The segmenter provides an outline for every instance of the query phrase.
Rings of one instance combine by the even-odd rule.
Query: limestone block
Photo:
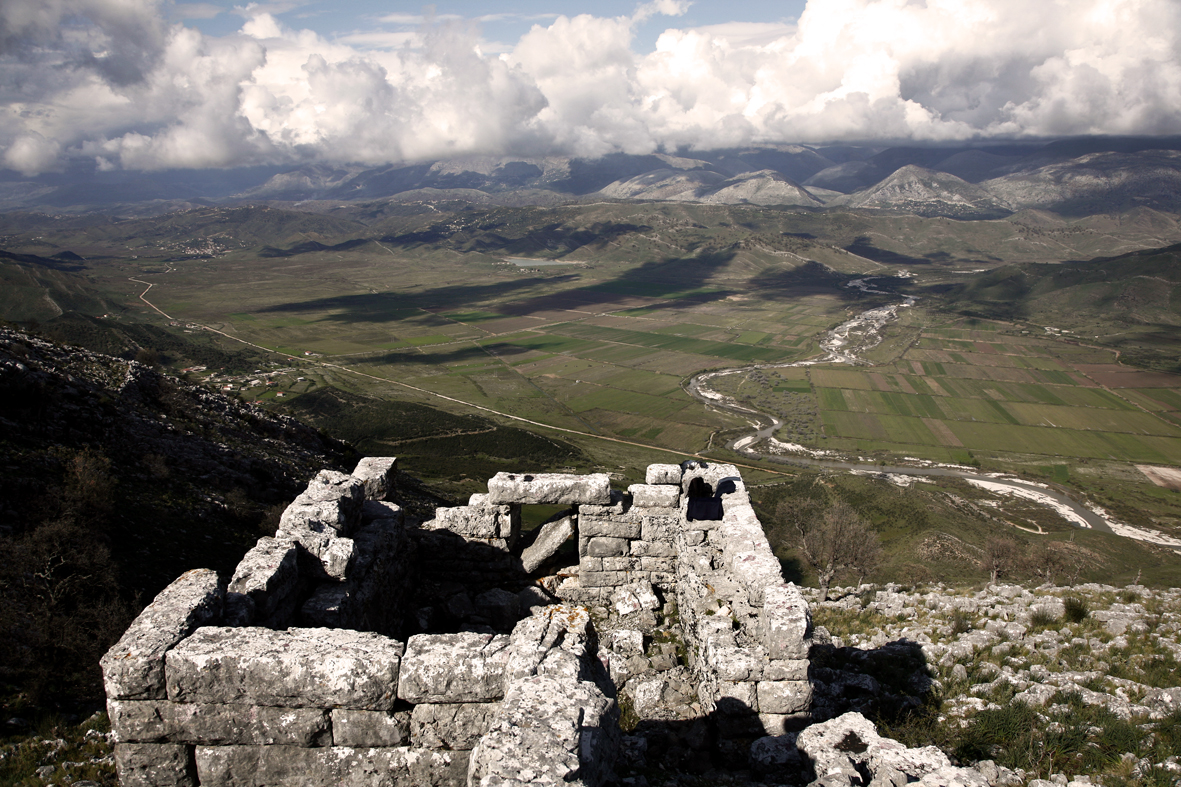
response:
[[[706,647],[706,656],[708,664],[715,670],[719,680],[731,682],[748,682],[762,680],[764,667],[762,654],[752,649],[736,647],[710,639]]]
[[[641,536],[642,540],[650,542],[662,542],[672,545],[679,529],[681,520],[679,516],[659,515],[650,515],[644,517]]]
[[[521,621],[513,630],[506,669],[506,683],[536,675],[545,675],[565,680],[572,683],[589,678],[588,667],[597,650],[596,635],[587,608],[565,605],[545,607],[532,617]]]
[[[744,715],[751,714],[758,709],[756,683],[743,681],[729,681],[719,680],[717,684],[716,701],[719,713],[726,715]]]
[[[403,643],[374,633],[320,628],[281,631],[259,628],[203,627],[166,655],[168,698],[178,702],[207,702],[288,707],[335,707],[372,710],[391,710],[396,696]]]
[[[672,557],[651,557],[645,556],[640,559],[640,570],[647,572],[654,572],[667,575],[675,580],[676,559]],[[658,582],[654,578],[651,582]],[[663,579],[658,581],[667,581]]]
[[[371,501],[378,501],[392,499],[396,490],[397,457],[366,457],[361,459],[352,474],[354,478],[359,479],[363,485],[364,498]]]
[[[641,570],[641,558],[630,557],[608,557],[600,558],[602,571],[628,572]]]
[[[495,588],[476,596],[473,602],[477,613],[488,620],[493,627],[502,630],[510,630],[520,618],[520,606],[517,594],[500,588]]]
[[[780,565],[778,560],[768,547],[765,551],[745,552],[737,553],[732,560],[731,567],[734,573],[746,588],[752,606],[762,606],[764,588],[782,584],[782,575]]]
[[[810,709],[812,696],[812,685],[806,681],[764,681],[757,683],[758,708],[762,713],[783,714],[789,714],[803,712]]]
[[[591,607],[602,605],[610,594],[610,588],[596,586],[583,588],[579,583],[579,578],[570,578],[559,585],[555,593],[563,602]]]
[[[604,505],[585,504],[578,507],[579,516],[608,516],[624,514],[630,506],[630,499],[618,490],[610,490],[610,504]]]
[[[236,704],[175,703],[164,700],[131,701],[109,700],[107,706],[112,729],[119,743],[166,743],[215,745],[236,744],[270,745],[277,744],[310,747],[326,745],[332,740],[327,711],[319,709],[262,707]]]
[[[623,556],[628,554],[629,543],[626,539],[606,537],[592,537],[587,544],[587,554],[592,557],[604,557]]]
[[[639,630],[619,629],[608,632],[603,635],[604,644],[612,651],[623,656],[643,655],[643,635]]]
[[[399,524],[404,523],[405,513],[400,505],[390,502],[378,500],[365,500],[362,507],[361,521],[365,524],[380,520],[392,520]]]
[[[578,579],[580,586],[584,588],[609,588],[627,584],[633,579],[632,572],[624,571],[603,571],[599,572],[583,572]]]
[[[343,583],[323,583],[316,588],[300,609],[300,623],[307,627],[340,628],[351,628],[348,618],[349,587]]]
[[[331,713],[332,741],[333,746],[360,747],[392,747],[409,745],[411,724],[409,711],[390,712],[346,709],[333,709]]]
[[[409,784],[408,749],[404,747],[386,748],[356,748],[342,747],[304,748],[288,746],[198,746],[195,751],[196,769],[201,784],[222,787],[258,787],[265,785],[337,785],[343,787],[398,787]]]
[[[701,530],[686,530],[678,537],[683,538],[685,545],[690,547],[697,546],[703,543],[705,539],[705,532]]]
[[[802,766],[800,753],[796,746],[795,735],[773,734],[755,741],[751,744],[750,759],[752,769],[757,773],[763,775],[775,775],[790,771],[798,772]]]
[[[471,750],[488,729],[492,719],[501,706],[499,702],[489,703],[468,703],[424,704],[416,705],[410,717],[410,738],[415,748],[466,750]]]
[[[518,593],[518,600],[520,611],[526,615],[531,615],[535,609],[555,604],[557,603],[556,599],[542,587],[534,585],[525,588]]]
[[[804,727],[811,721],[810,714],[805,713],[789,714],[776,714],[760,713],[758,717],[764,733],[769,736],[792,735],[800,729]]]
[[[172,744],[148,744],[120,743],[115,746],[115,759],[120,785],[124,787],[195,787],[198,783],[191,753],[188,746]]]
[[[533,474],[522,474],[501,472],[488,481],[489,502],[495,504],[611,505],[611,499],[608,475],[603,473],[583,475],[543,473]]]
[[[810,663],[808,659],[782,660],[773,659],[766,662],[763,669],[763,676],[766,680],[775,681],[807,681],[808,673]]]
[[[810,726],[797,736],[797,747],[812,760],[817,774],[844,771],[856,772],[856,765],[864,766],[876,776],[888,769],[900,772],[910,778],[905,781],[919,781],[924,776],[951,766],[947,757],[934,747],[909,749],[899,742],[880,737],[872,723],[859,713],[851,712],[831,720]],[[942,784],[954,783],[950,781],[936,781]]]
[[[645,508],[676,508],[680,502],[680,486],[640,484],[628,486],[628,491],[632,496],[633,506]]]
[[[218,621],[225,596],[216,572],[208,569],[196,569],[185,573],[166,588],[140,613],[120,639],[100,660],[107,697],[113,699],[159,699],[166,697],[166,687],[164,661],[166,652],[202,625]]]
[[[398,697],[412,703],[439,703],[484,702],[500,699],[504,693],[504,677],[508,654],[509,637],[505,635],[458,633],[433,635],[425,634],[411,636],[407,642],[398,682]]]
[[[629,587],[620,587],[613,592],[610,598],[611,606],[618,615],[625,616],[639,611],[644,608]]]
[[[580,535],[587,538],[599,536],[632,539],[640,538],[642,530],[642,521],[639,517],[619,518],[612,518],[580,514],[578,528]]]
[[[525,573],[532,573],[557,552],[565,542],[573,536],[575,531],[575,525],[572,517],[568,516],[561,519],[542,525],[533,543],[521,553],[521,559]]]
[[[331,534],[347,536],[358,522],[365,494],[364,481],[335,471],[323,470],[310,482],[308,486],[283,513],[280,522],[280,530],[297,537],[302,533]]]
[[[582,555],[579,561],[579,571],[601,571],[605,570],[603,563],[604,559]],[[614,558],[611,560],[619,560],[619,558]],[[612,568],[611,570],[620,570]]]
[[[631,550],[631,554],[640,557],[660,557],[675,558],[676,554],[676,549],[674,545],[667,541],[659,541],[637,540],[630,542]]]
[[[262,620],[271,617],[282,603],[299,587],[298,545],[293,539],[262,537],[246,554],[239,563],[227,588],[227,616],[242,617],[233,614],[233,610],[240,602],[240,597],[250,597],[255,619]],[[248,625],[254,620],[247,620],[241,625]]]
[[[559,785],[571,783],[597,787],[613,779],[613,768],[619,745],[618,712],[614,702],[606,697],[593,683],[583,681],[572,684],[552,677],[539,675],[513,682],[487,734],[482,737],[471,754],[468,778],[470,785],[513,787],[528,785]]]
[[[650,485],[659,484],[680,484],[682,477],[682,469],[680,465],[672,464],[651,464],[646,468],[645,482]]]
[[[500,538],[500,514],[499,507],[485,506],[461,506],[457,507],[438,507],[429,529],[444,529],[468,537],[488,539]]]
[[[763,608],[759,617],[760,634],[769,657],[775,660],[795,660],[806,659],[811,645],[811,619],[807,603],[794,584],[770,586],[764,590]]]

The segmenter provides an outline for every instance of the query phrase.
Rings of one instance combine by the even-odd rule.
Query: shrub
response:
[[[1044,608],[1038,608],[1033,611],[1029,620],[1031,628],[1040,629],[1045,629],[1054,625],[1058,622],[1058,618]]]
[[[1065,611],[1064,618],[1071,623],[1080,623],[1089,616],[1090,612],[1089,605],[1083,600],[1075,597],[1071,597],[1064,600]]]
[[[950,622],[953,633],[958,634],[966,633],[974,628],[974,621],[965,613],[961,610],[956,610],[951,619]]]

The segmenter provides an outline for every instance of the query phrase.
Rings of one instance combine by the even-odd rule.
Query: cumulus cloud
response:
[[[796,23],[726,24],[693,29],[674,26],[689,4],[680,0],[642,2],[629,17],[561,16],[537,24],[506,51],[481,40],[476,20],[389,16],[386,28],[331,39],[281,24],[276,14],[294,3],[245,6],[240,31],[217,38],[164,20],[167,9],[157,0],[17,0],[0,5],[0,143],[4,166],[29,175],[57,167],[68,157],[90,156],[98,166],[150,169],[312,161],[375,164],[477,154],[601,154],[787,142],[890,140],[936,141],[1083,134],[1181,133],[1181,3],[1169,0],[811,0]],[[633,30],[659,16],[670,23],[650,54],[635,51]]]

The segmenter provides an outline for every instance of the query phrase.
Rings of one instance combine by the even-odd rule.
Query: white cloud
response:
[[[57,167],[65,156],[89,155],[101,166],[140,168],[231,166],[250,163],[319,160],[379,163],[483,153],[596,155],[613,151],[643,152],[684,146],[702,148],[776,142],[884,139],[921,141],[1098,133],[1181,133],[1181,2],[1161,0],[811,0],[797,23],[732,24],[665,30],[650,55],[632,49],[634,27],[654,16],[683,14],[689,4],[673,0],[642,3],[630,17],[549,16],[509,47],[481,41],[475,21],[392,14],[383,18],[388,25],[422,25],[413,31],[362,31],[334,40],[281,25],[271,13],[300,3],[253,4],[236,10],[247,19],[237,34],[215,38],[163,21],[166,8],[155,0],[18,0],[0,5],[0,137],[4,166],[29,174]]]

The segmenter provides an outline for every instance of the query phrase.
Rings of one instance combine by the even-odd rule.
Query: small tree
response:
[[[793,498],[781,502],[777,509],[777,513],[793,534],[794,545],[803,559],[817,574],[822,601],[827,599],[828,588],[839,573],[845,571],[856,571],[862,577],[876,567],[881,557],[880,540],[867,521],[843,501],[837,501],[822,510],[815,502]]]
[[[996,583],[999,577],[1010,575],[1019,564],[1020,560],[1020,547],[1013,539],[1005,537],[995,537],[988,540],[985,546],[981,560],[981,568],[989,572],[991,583]]]

